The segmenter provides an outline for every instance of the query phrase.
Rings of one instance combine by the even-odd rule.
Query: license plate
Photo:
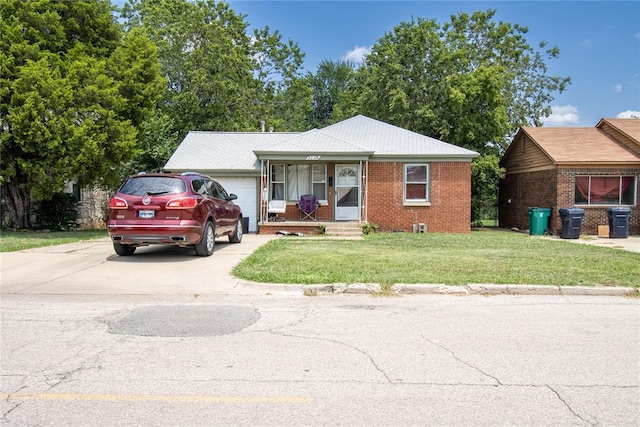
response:
[[[138,213],[138,217],[141,218],[153,218],[154,216],[154,211],[152,210],[140,210]]]

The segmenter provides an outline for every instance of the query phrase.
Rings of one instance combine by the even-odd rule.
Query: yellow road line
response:
[[[311,398],[287,396],[196,396],[174,395],[134,395],[104,394],[42,393],[18,393],[12,394],[4,393],[0,393],[0,399],[24,399],[47,400],[55,400],[60,401],[67,400],[90,401],[123,401],[127,402],[146,401],[178,402],[189,403],[280,403],[299,404],[312,402]]]

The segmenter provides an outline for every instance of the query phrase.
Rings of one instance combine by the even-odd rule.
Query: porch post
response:
[[[361,222],[368,222],[368,164],[368,160],[364,161],[364,166],[362,166],[362,162],[361,160],[362,179],[362,183],[364,188],[362,200],[362,208],[363,212],[362,213]]]
[[[269,175],[269,162],[267,159],[266,167],[264,160],[261,160],[261,165],[260,188],[260,222],[264,225],[265,220],[268,216],[268,191],[269,183],[268,185]]]

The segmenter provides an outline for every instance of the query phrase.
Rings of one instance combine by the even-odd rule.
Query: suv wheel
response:
[[[213,254],[215,243],[215,235],[213,225],[209,220],[205,226],[203,236],[201,240],[198,244],[194,245],[195,251],[198,256],[210,256]]]
[[[233,234],[229,235],[229,241],[232,243],[240,243],[242,240],[243,235],[242,226],[242,218],[240,217],[239,216],[236,226],[235,230]]]
[[[121,256],[128,256],[133,255],[136,249],[136,247],[135,246],[125,245],[122,244],[117,242],[113,242],[114,249],[117,254]]]

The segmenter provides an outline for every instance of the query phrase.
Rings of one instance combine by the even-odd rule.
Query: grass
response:
[[[46,246],[50,246],[81,241],[107,237],[108,234],[106,230],[102,230],[51,232],[28,231],[2,232],[0,235],[0,252],[9,252]]]
[[[441,234],[377,233],[365,236],[363,240],[340,240],[293,238],[277,239],[260,248],[234,268],[233,274],[244,279],[261,282],[309,284],[332,283],[403,283],[407,284],[426,283],[457,285],[472,283],[560,285],[583,285],[632,286],[638,289],[640,281],[640,254],[607,248],[576,244],[513,232],[484,230],[465,235]]]

